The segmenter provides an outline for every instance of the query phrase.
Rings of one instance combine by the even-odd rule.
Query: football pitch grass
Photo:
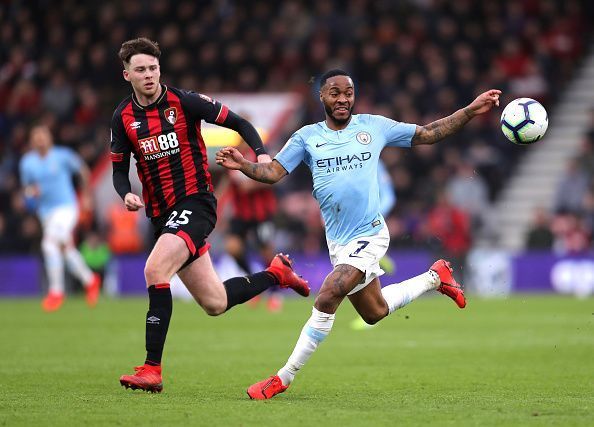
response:
[[[262,308],[237,307],[220,318],[209,318],[194,304],[176,300],[164,357],[164,393],[151,394],[122,389],[117,378],[143,361],[145,299],[103,299],[95,309],[89,310],[81,299],[70,298],[58,313],[41,313],[38,300],[1,300],[0,425],[87,426],[102,425],[307,426],[452,425],[527,425],[594,426],[594,300],[554,296],[516,296],[507,300],[481,300],[472,297],[466,310],[460,310],[446,297],[421,298],[369,330],[353,331],[348,327],[355,313],[347,302],[339,309],[333,331],[286,392],[269,401],[250,401],[245,392],[247,386],[272,374],[284,364],[309,313],[313,299],[289,299],[281,314],[270,314]]]

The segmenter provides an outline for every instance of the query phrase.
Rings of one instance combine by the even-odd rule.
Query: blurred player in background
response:
[[[229,222],[229,228],[225,240],[225,249],[244,274],[251,274],[254,266],[248,257],[248,249],[253,248],[257,249],[261,259],[267,266],[272,260],[275,253],[273,239],[275,231],[274,219],[277,209],[276,197],[273,190],[269,185],[250,179],[240,172],[235,170],[230,170],[228,192],[232,207],[232,215]],[[268,289],[267,309],[272,312],[279,312],[282,308],[282,299],[279,294],[277,286],[273,286]],[[239,149],[245,158],[251,161],[256,161],[256,157],[246,144],[242,143]],[[250,305],[254,306],[259,302],[261,294],[249,301]]]
[[[305,297],[309,294],[308,283],[296,275],[288,257],[282,254],[276,255],[265,271],[221,281],[214,270],[208,251],[210,245],[206,241],[216,223],[216,201],[213,191],[204,142],[200,130],[202,120],[232,129],[238,133],[256,153],[258,161],[270,161],[257,132],[249,122],[207,96],[161,84],[159,60],[161,52],[157,43],[145,38],[140,38],[123,42],[119,54],[124,66],[123,77],[132,85],[132,94],[122,101],[113,114],[111,126],[111,155],[113,166],[113,184],[128,210],[136,211],[144,207],[153,227],[156,242],[147,260],[144,272],[149,298],[149,307],[146,317],[146,362],[135,369],[136,374],[121,376],[120,383],[127,388],[158,392],[162,390],[161,362],[164,345],[172,312],[171,278],[176,273],[200,306],[210,315],[216,316],[224,313],[234,306],[245,302],[272,286],[290,287]],[[128,176],[131,153],[135,156],[138,174],[142,183],[143,199],[131,192],[131,186]]]
[[[42,308],[49,312],[59,310],[65,298],[65,286],[64,263],[69,270],[83,285],[86,291],[86,299],[89,306],[94,306],[98,300],[100,288],[100,277],[92,272],[83,260],[73,241],[73,231],[78,222],[79,211],[73,177],[79,174],[82,191],[82,202],[88,209],[90,202],[90,195],[88,190],[89,170],[77,154],[68,148],[54,146],[52,136],[48,127],[43,125],[35,125],[30,132],[31,151],[24,155],[20,162],[20,176],[25,197],[30,205],[35,205],[43,230],[43,236],[41,245],[49,286],[47,295],[42,302]]]
[[[347,296],[357,311],[367,323],[374,324],[429,290],[436,290],[448,296],[461,308],[465,308],[466,302],[462,288],[455,280],[449,263],[444,260],[437,260],[427,272],[408,280],[381,288],[378,277],[384,273],[378,265],[389,245],[389,233],[379,209],[379,195],[377,169],[380,153],[385,146],[408,147],[424,144],[432,144],[458,131],[476,115],[486,112],[499,103],[500,90],[490,90],[479,95],[471,104],[447,117],[424,126],[398,122],[381,116],[365,114],[352,115],[355,101],[355,89],[352,79],[343,70],[331,70],[323,75],[320,82],[320,98],[325,110],[325,121],[303,127],[294,134],[272,162],[256,164],[245,160],[239,151],[229,146],[217,152],[217,163],[231,169],[237,169],[254,179],[262,182],[275,183],[292,171],[303,161],[309,166],[313,177],[313,195],[319,202],[326,228],[326,233],[333,270],[324,281],[315,302],[311,317],[307,322],[287,363],[274,375],[249,387],[247,392],[251,399],[267,399],[285,391],[314,351],[329,333],[333,325],[336,311],[343,299]]]

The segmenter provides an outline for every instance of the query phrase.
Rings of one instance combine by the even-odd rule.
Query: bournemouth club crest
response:
[[[166,120],[172,125],[176,124],[177,118],[177,112],[176,107],[171,107],[164,110],[164,115]]]

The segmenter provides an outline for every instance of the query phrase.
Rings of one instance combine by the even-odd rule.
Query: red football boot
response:
[[[280,288],[290,288],[302,296],[306,297],[310,294],[310,289],[307,281],[297,275],[293,269],[292,262],[288,255],[280,253],[275,255],[269,266],[266,270],[274,275],[278,279]]]
[[[437,289],[437,291],[451,298],[457,305],[461,309],[466,306],[466,302],[462,286],[458,284],[453,276],[453,270],[449,262],[442,259],[440,259],[433,264],[430,269],[438,274],[441,282],[440,286]]]
[[[273,376],[252,385],[247,389],[247,394],[251,399],[260,400],[270,399],[274,396],[287,390],[289,386],[283,386],[281,379],[277,375],[273,375]]]
[[[63,303],[64,299],[64,293],[49,292],[47,296],[43,299],[42,304],[42,309],[47,312],[51,312],[56,311],[60,308]]]
[[[161,372],[161,366],[154,366],[145,364],[142,366],[134,367],[135,373],[134,375],[124,375],[120,377],[120,384],[126,388],[130,388],[133,390],[140,389],[148,392],[155,393],[155,392],[160,393],[163,388]]]
[[[86,292],[86,301],[89,307],[94,307],[97,303],[100,292],[101,281],[100,274],[94,273],[90,282],[85,288]]]

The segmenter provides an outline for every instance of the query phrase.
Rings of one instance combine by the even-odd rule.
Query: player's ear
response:
[[[123,76],[126,81],[130,81],[129,73],[128,70],[124,69],[123,70]]]

